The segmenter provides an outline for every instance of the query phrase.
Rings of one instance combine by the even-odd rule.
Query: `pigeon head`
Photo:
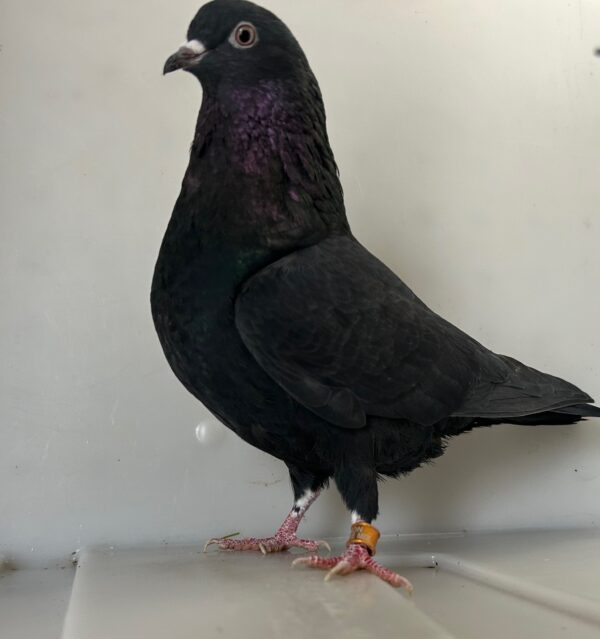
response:
[[[172,55],[168,58],[164,66],[164,74],[180,69],[190,72],[198,78],[206,89],[224,82],[239,85],[250,85],[265,81],[281,79],[294,79],[308,70],[308,64],[300,46],[287,26],[271,12],[247,0],[213,0],[201,8],[190,24],[187,35],[187,41]]]
[[[307,245],[331,231],[345,232],[349,230],[337,168],[327,135],[325,110],[318,83],[300,46],[286,25],[268,10],[245,0],[213,0],[202,7],[189,25],[186,42],[165,62],[164,73],[182,69],[196,76],[202,84],[203,94],[187,171],[182,187],[181,210],[207,224],[205,235],[234,238],[239,242],[287,250],[291,246]],[[203,218],[197,211],[209,211]]]

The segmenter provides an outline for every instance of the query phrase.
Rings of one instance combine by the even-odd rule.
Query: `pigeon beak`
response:
[[[178,51],[169,57],[165,63],[162,74],[166,74],[179,69],[187,69],[201,61],[209,51],[199,40],[190,40],[179,47]]]

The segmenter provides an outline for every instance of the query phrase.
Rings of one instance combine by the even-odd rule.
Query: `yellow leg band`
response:
[[[351,533],[346,545],[357,544],[365,546],[371,555],[375,555],[377,542],[380,536],[380,532],[373,526],[367,522],[359,521],[351,525]]]

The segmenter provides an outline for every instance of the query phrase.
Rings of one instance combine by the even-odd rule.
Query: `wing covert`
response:
[[[483,372],[499,381],[503,378],[501,361],[497,365],[492,353],[427,308],[398,277],[350,236],[336,236],[282,258],[250,278],[241,291],[236,302],[236,325],[246,346],[268,374],[299,402],[331,423],[345,428],[359,428],[365,425],[367,415],[404,418],[426,425],[432,424],[453,413],[461,404],[468,390]]]

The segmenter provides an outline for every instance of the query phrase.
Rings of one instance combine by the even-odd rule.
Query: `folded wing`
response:
[[[523,415],[592,401],[590,397],[569,383],[527,367],[512,359],[496,355],[427,308],[398,277],[350,236],[337,236],[287,256],[254,275],[244,286],[236,301],[236,326],[246,346],[267,373],[295,399],[330,423],[347,428],[361,428],[369,415],[407,419],[425,425],[431,425],[451,415],[490,417]]]

